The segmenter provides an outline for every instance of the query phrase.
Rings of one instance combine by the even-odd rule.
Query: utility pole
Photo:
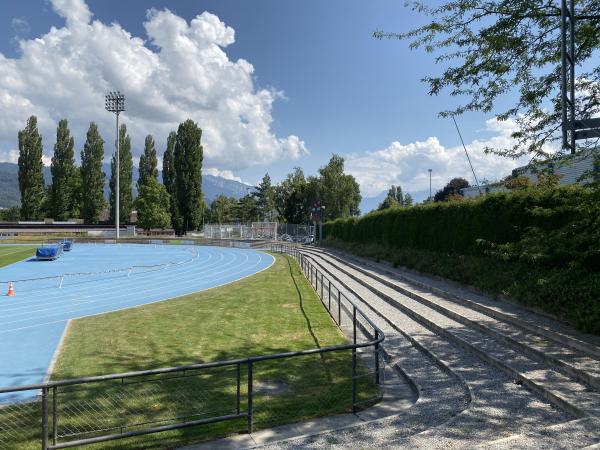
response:
[[[115,219],[116,239],[119,240],[120,224],[120,163],[119,146],[120,142],[119,131],[119,113],[125,110],[125,98],[123,94],[118,91],[111,91],[105,97],[105,109],[110,112],[114,112],[116,116],[116,184],[115,207]]]
[[[433,200],[432,199],[432,182],[431,184],[432,176],[432,168],[428,169],[429,175],[429,201]]]

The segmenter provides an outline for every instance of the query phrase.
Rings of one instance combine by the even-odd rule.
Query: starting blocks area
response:
[[[63,253],[60,258],[50,261],[41,261],[33,257],[0,269],[0,383],[0,387],[34,384],[44,382],[68,320],[133,307],[180,296],[226,284],[254,274],[267,268],[275,261],[271,255],[248,249],[178,245],[126,244],[76,244],[70,252]],[[6,296],[11,281],[15,296]],[[0,398],[0,402],[20,400],[13,398]]]

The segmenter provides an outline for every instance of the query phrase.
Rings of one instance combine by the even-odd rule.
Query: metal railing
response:
[[[37,441],[43,450],[59,449],[226,421],[245,420],[245,431],[252,433],[257,420],[262,428],[304,418],[301,412],[289,419],[289,411],[301,407],[304,401],[318,402],[320,414],[339,413],[348,407],[353,411],[374,403],[382,397],[383,356],[379,346],[385,338],[382,331],[319,270],[294,246],[283,244],[271,244],[270,251],[284,253],[294,257],[334,321],[351,339],[352,343],[206,363],[64,380],[0,389],[0,448],[12,448]],[[281,369],[284,364],[296,376],[288,385],[279,385],[271,379],[273,369]],[[302,382],[303,372],[309,373],[312,380]],[[345,356],[349,351],[352,355],[349,362]]]

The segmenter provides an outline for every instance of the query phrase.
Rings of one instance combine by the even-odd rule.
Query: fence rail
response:
[[[350,336],[351,342],[347,344],[190,365],[54,381],[34,385],[0,388],[0,448],[15,448],[24,442],[39,441],[42,450],[59,449],[226,421],[245,420],[245,431],[252,433],[256,421],[263,427],[282,422],[280,415],[298,405],[297,398],[274,395],[264,391],[273,365],[287,364],[300,372],[311,365],[319,365],[319,373],[323,372],[323,378],[296,386],[293,395],[318,402],[324,412],[340,412],[340,405],[348,404],[353,412],[380,399],[383,370],[380,346],[385,337],[382,331],[321,271],[293,245],[272,243],[270,251],[292,255],[336,324]],[[31,399],[15,401],[11,396],[31,393]],[[334,366],[338,376],[341,369],[348,376],[332,377],[328,370]],[[323,386],[328,383],[328,395],[323,395]],[[350,362],[344,356],[351,351]],[[167,403],[172,406],[158,407]]]

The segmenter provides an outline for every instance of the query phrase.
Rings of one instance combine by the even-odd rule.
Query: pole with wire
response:
[[[456,121],[454,115],[451,115],[460,138],[461,142],[469,163],[471,169],[476,183],[476,185],[479,191],[480,195],[482,195],[482,191],[477,178],[472,164],[466,147],[458,126]]]

